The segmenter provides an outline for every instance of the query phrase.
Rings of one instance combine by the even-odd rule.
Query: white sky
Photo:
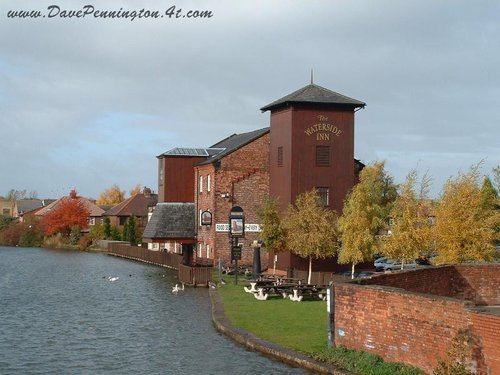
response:
[[[147,0],[41,1],[1,0],[0,8],[0,196],[12,189],[36,191],[40,198],[57,198],[75,187],[81,195],[95,198],[105,189],[116,183],[126,192],[138,183],[157,189],[157,155],[177,146],[206,147],[232,134],[258,129],[269,125],[269,112],[260,113],[261,107],[308,84],[312,68],[316,84],[366,102],[368,107],[356,113],[356,135],[355,156],[366,163],[385,159],[388,172],[400,183],[414,167],[433,176],[433,194],[438,195],[446,179],[483,160],[482,173],[487,174],[500,163],[500,3],[488,1],[280,0],[183,1],[173,2]],[[164,12],[173,5],[185,14],[190,9],[211,10],[214,16],[209,19],[128,19],[62,18],[15,19],[7,17],[10,10],[35,10],[47,15],[49,6],[58,5],[61,10],[80,10],[89,3],[97,10],[139,10],[143,8]]]

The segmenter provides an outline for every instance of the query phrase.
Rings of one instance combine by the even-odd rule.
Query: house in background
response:
[[[72,198],[73,199],[78,199],[86,207],[89,212],[88,223],[90,228],[98,224],[102,223],[102,216],[105,211],[89,199],[84,197],[78,196],[75,190],[71,190],[69,195],[60,198],[48,205],[38,210],[35,214],[36,217],[43,217],[53,210],[57,209],[57,208],[61,201]]]
[[[0,198],[0,215],[9,217],[13,217],[14,210],[15,206],[15,202],[12,201],[4,198]]]
[[[15,202],[14,217],[18,217],[20,222],[23,222],[25,217],[27,217],[33,214],[37,211],[46,206],[56,201],[53,199],[20,199]]]
[[[110,220],[110,224],[119,228],[123,228],[128,218],[134,216],[136,220],[136,224],[143,228],[147,223],[149,210],[158,203],[158,194],[153,193],[150,188],[144,187],[142,192],[132,196],[103,213],[103,217],[108,217]]]

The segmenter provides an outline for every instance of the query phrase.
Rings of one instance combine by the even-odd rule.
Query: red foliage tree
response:
[[[90,213],[82,200],[75,196],[64,197],[55,208],[45,216],[42,220],[46,235],[51,235],[57,233],[69,234],[73,226],[78,226],[82,229],[88,228],[88,218]]]

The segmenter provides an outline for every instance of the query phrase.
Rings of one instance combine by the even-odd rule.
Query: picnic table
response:
[[[254,294],[255,298],[259,300],[266,300],[271,295],[280,296],[285,299],[288,298],[293,301],[300,302],[304,298],[315,298],[326,299],[326,287],[313,284],[303,284],[301,280],[289,278],[266,278],[264,279],[253,280],[249,281],[249,286],[244,287],[245,292]]]

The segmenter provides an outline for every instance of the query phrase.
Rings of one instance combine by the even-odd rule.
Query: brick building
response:
[[[354,117],[357,110],[365,107],[365,103],[316,85],[312,83],[265,106],[261,110],[270,112],[270,196],[279,200],[282,210],[295,201],[297,195],[315,188],[319,194],[324,206],[341,214],[344,198],[357,181],[360,170],[365,166],[354,158]],[[281,252],[275,255],[270,254],[276,262],[276,269],[284,271],[291,269],[307,270],[307,260],[294,255],[289,252]],[[330,271],[338,268],[337,261],[327,260],[313,260],[313,271]]]
[[[252,242],[259,239],[259,233],[260,229],[257,211],[266,197],[269,193],[269,127],[243,134],[234,134],[211,147],[225,150],[197,164],[194,173],[197,186],[195,193],[195,204],[197,211],[197,258],[204,258],[208,261],[216,261],[220,258],[224,264],[229,264],[231,260],[230,252],[231,244],[229,233],[229,216],[232,207],[236,206],[241,207],[245,216],[245,237],[238,240],[242,248],[242,264],[252,264],[253,256]],[[267,268],[267,257],[262,257],[263,266]],[[202,213],[205,213],[206,221],[202,220]]]
[[[194,203],[195,227],[195,239],[175,239],[177,244],[185,245],[183,251],[193,251],[193,256],[186,257],[196,263],[213,264],[220,260],[225,264],[231,263],[231,239],[229,233],[229,215],[233,207],[237,207],[243,211],[245,222],[244,237],[239,238],[237,242],[242,248],[241,264],[251,265],[253,258],[253,242],[259,239],[260,228],[257,211],[267,195],[277,198],[283,210],[301,193],[316,187],[325,206],[340,213],[345,196],[355,183],[363,164],[354,158],[354,113],[366,104],[362,102],[345,96],[312,83],[262,108],[262,112],[271,111],[270,127],[241,134],[234,134],[207,148],[175,148],[158,156],[159,202],[167,204],[162,206],[162,210],[166,210],[169,203]],[[288,252],[284,252],[276,255],[263,253],[261,261],[263,268],[275,264],[278,271],[286,272],[290,268],[307,269],[307,261]],[[146,228],[145,242],[149,242],[151,249],[173,248],[167,237],[157,237],[152,229]],[[333,270],[337,262],[330,260],[313,262],[313,271]],[[156,217],[156,227],[160,228]]]

